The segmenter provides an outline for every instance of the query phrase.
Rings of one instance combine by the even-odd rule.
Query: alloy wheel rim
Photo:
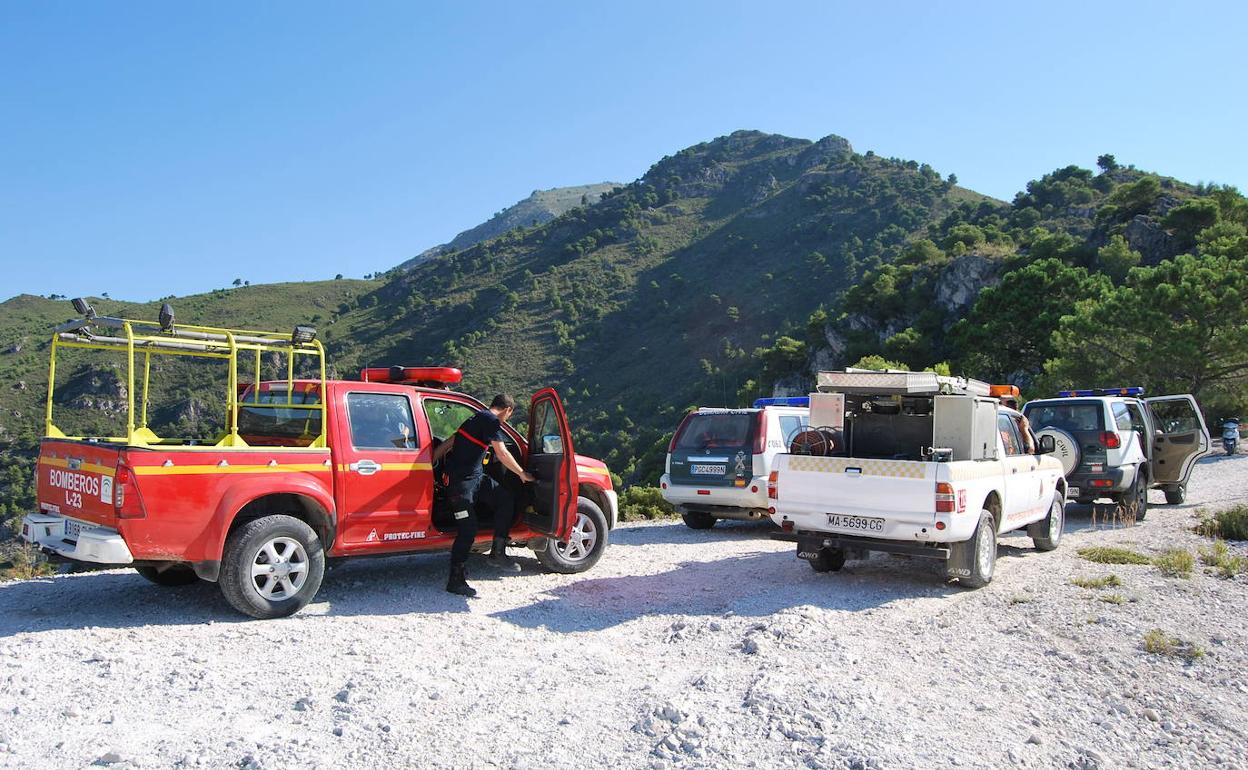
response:
[[[259,548],[251,566],[251,576],[253,588],[264,599],[278,601],[292,598],[301,590],[307,580],[309,572],[309,560],[304,546],[292,537],[277,537],[271,539]]]
[[[556,549],[563,558],[573,562],[580,561],[588,557],[593,550],[598,538],[598,533],[593,521],[587,516],[579,512],[568,541],[556,543]]]
[[[989,527],[981,527],[979,543],[978,544],[978,565],[982,576],[986,578],[991,577],[994,567],[995,545],[995,539]]]

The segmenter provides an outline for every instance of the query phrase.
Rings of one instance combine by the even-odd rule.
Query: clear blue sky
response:
[[[835,132],[860,150],[920,160],[982,192],[1008,199],[1029,180],[1068,163],[1092,167],[1099,153],[1182,179],[1248,186],[1243,42],[1248,3],[1007,3],[661,2],[396,3],[60,2],[6,0],[0,11],[0,299],[19,293],[100,294],[136,299],[205,291],[242,277],[254,283],[360,275],[386,269],[480,221],[538,188],[636,178],[664,154],[744,127],[815,139]]]

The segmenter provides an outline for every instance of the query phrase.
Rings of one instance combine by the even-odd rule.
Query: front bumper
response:
[[[670,475],[664,474],[660,481],[661,492],[664,499],[681,511],[697,511],[711,513],[720,518],[758,520],[768,515],[769,504],[766,491],[767,478],[753,478],[743,487],[703,486],[683,483],[677,484],[672,482]]]
[[[134,559],[122,536],[116,530],[75,520],[61,515],[40,513],[24,516],[20,538],[44,551],[68,560],[113,565],[125,565],[133,563]]]

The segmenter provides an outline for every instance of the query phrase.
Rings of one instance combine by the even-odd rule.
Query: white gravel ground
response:
[[[1204,542],[1189,531],[1197,508],[1248,502],[1248,455],[1201,462],[1184,506],[1164,507],[1156,491],[1148,521],[1134,528],[1094,528],[1087,509],[1071,508],[1066,540],[1056,553],[1039,554],[1018,534],[1003,539],[997,578],[989,588],[971,593],[946,584],[936,563],[890,557],[850,563],[841,574],[817,574],[758,526],[724,526],[698,533],[673,523],[624,525],[598,568],[582,576],[547,575],[527,558],[523,575],[475,581],[483,596],[469,603],[442,592],[446,555],[353,561],[330,572],[317,602],[295,618],[266,622],[242,620],[227,607],[214,585],[162,589],[125,570],[0,585],[0,767],[243,767],[761,768],[1248,767],[1248,578],[1165,578],[1152,566],[1103,566],[1076,557],[1079,546],[1112,543],[1151,552]],[[1141,636],[1156,627],[1202,647],[1205,656],[1192,661],[1144,652]],[[1071,586],[1070,578],[1112,573],[1122,577],[1122,588],[1094,590]],[[1115,592],[1129,600],[1119,605],[1098,600]]]

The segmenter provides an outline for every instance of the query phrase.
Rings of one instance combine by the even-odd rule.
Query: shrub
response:
[[[1154,564],[1165,576],[1184,578],[1190,577],[1195,564],[1195,560],[1191,552],[1185,549],[1172,549],[1163,553],[1154,559]]]
[[[1105,546],[1084,547],[1077,551],[1079,556],[1090,561],[1107,564],[1134,564],[1139,565],[1152,563],[1152,559],[1145,555],[1129,549]]]
[[[0,580],[14,579],[15,580],[28,579],[54,573],[54,569],[40,553],[29,545],[23,543],[10,545],[0,552]]]
[[[1232,578],[1248,569],[1248,559],[1231,553],[1225,541],[1218,539],[1209,547],[1200,549],[1201,562],[1223,577]]]
[[[1099,601],[1116,605],[1126,604],[1127,600],[1122,594],[1116,593],[1112,593],[1110,594],[1105,594],[1098,597]]]
[[[1200,516],[1200,520],[1194,531],[1207,537],[1231,540],[1248,540],[1248,505],[1241,504],[1218,511],[1211,516],[1202,510],[1197,512]]]
[[[1078,577],[1071,580],[1072,584],[1082,588],[1095,589],[1110,587],[1118,587],[1122,585],[1121,579],[1115,574],[1111,574],[1096,578],[1090,578]]]
[[[1145,651],[1150,653],[1185,658],[1191,660],[1203,657],[1204,653],[1203,649],[1191,643],[1170,635],[1161,629],[1155,628],[1147,632],[1143,638],[1143,646]]]
[[[656,487],[630,486],[620,496],[620,519],[624,521],[639,520],[649,520],[672,517],[676,515],[675,510],[672,505],[662,498],[661,490]]]

